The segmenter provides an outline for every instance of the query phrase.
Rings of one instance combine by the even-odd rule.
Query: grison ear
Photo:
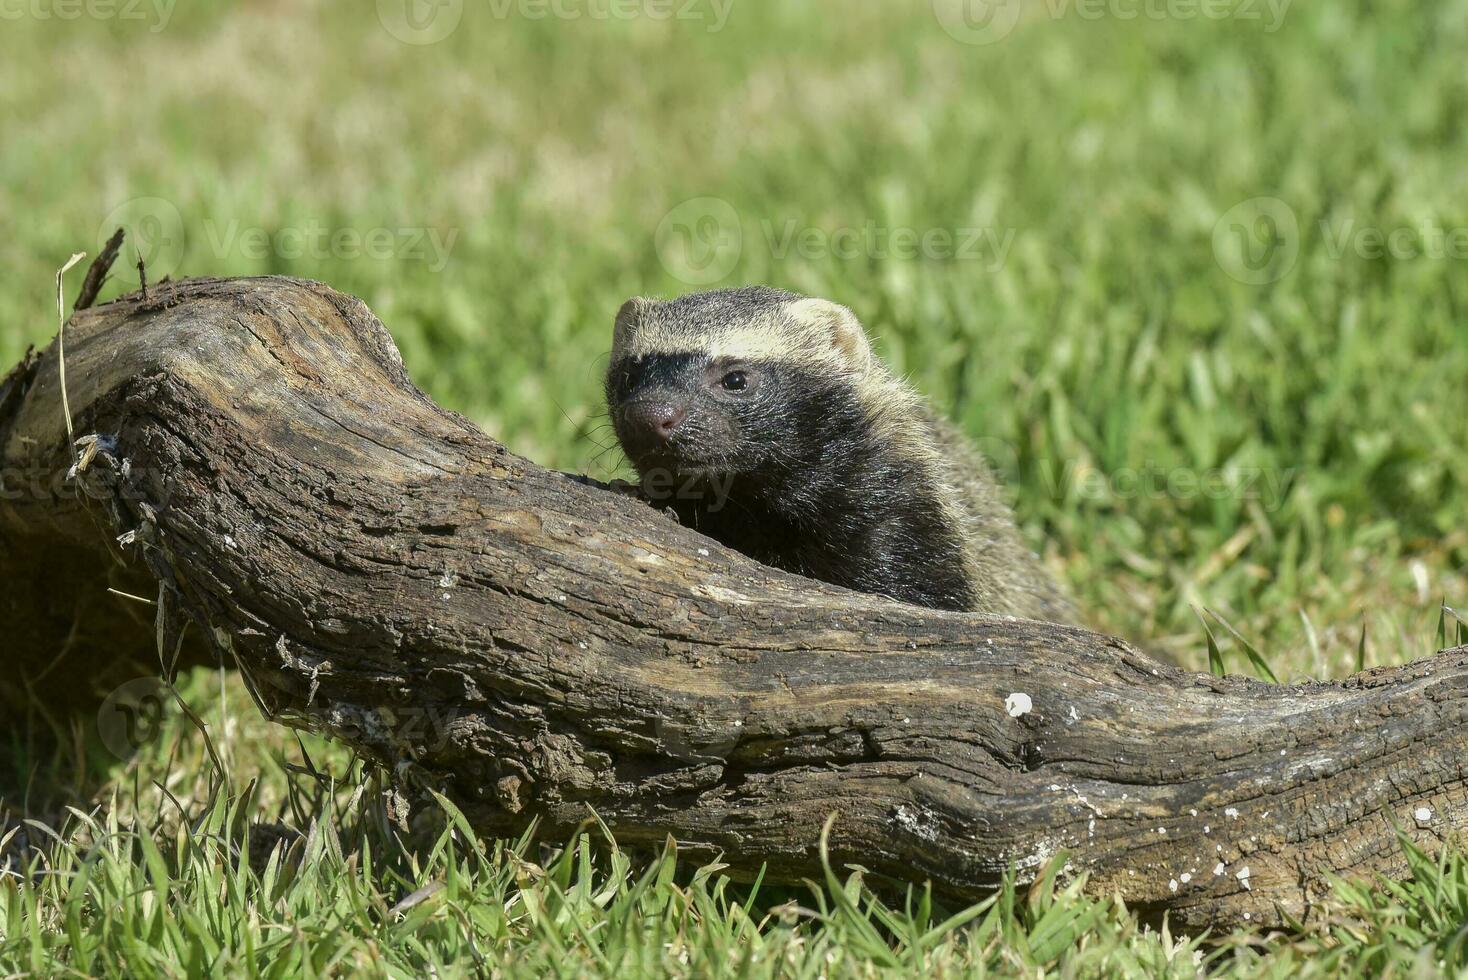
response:
[[[854,313],[844,306],[819,298],[806,298],[791,303],[786,311],[798,322],[821,330],[828,336],[832,346],[853,373],[864,373],[869,369],[873,356],[870,344],[862,325]]]
[[[653,300],[641,297],[635,297],[626,301],[620,308],[615,319],[613,342],[612,350],[614,354],[624,349],[639,324],[646,310],[653,305]]]

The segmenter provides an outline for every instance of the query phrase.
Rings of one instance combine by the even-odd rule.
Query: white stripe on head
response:
[[[841,369],[846,367],[844,359],[834,347],[798,332],[786,332],[766,326],[727,327],[694,334],[676,324],[644,323],[623,338],[623,343],[613,351],[614,359],[664,354],[698,354],[712,360],[778,361],[799,364],[816,364]]]
[[[785,361],[860,376],[868,374],[876,363],[861,324],[850,310],[827,300],[801,298],[773,303],[749,311],[742,317],[701,324],[668,317],[667,304],[639,298],[627,301],[619,311],[614,331],[612,361],[661,354],[701,354],[713,360]]]

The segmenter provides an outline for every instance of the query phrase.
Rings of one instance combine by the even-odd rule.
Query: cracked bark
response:
[[[832,857],[960,899],[977,896],[1013,864],[1029,875],[1062,848],[1093,889],[1192,927],[1274,923],[1307,913],[1331,874],[1401,873],[1397,828],[1432,849],[1468,822],[1463,765],[1468,648],[1337,682],[1283,686],[1183,672],[1084,629],[926,610],[842,591],[754,564],[618,493],[536,467],[413,387],[387,334],[363,304],[313,282],[268,278],[172,282],[74,315],[67,329],[68,387],[79,434],[97,435],[98,452],[71,482],[54,347],[22,364],[0,387],[0,556],[13,667],[3,701],[12,710],[132,676],[157,662],[151,610],[104,592],[108,582],[170,597],[202,638],[239,665],[271,718],[332,734],[447,791],[486,834],[511,834],[538,816],[552,835],[570,831],[594,808],[623,842],[656,844],[672,833],[685,851],[786,878],[816,873],[819,828],[833,811]],[[1033,709],[1015,718],[1005,707],[1011,693],[1028,694]]]

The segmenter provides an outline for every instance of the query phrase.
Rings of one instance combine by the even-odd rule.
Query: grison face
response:
[[[774,487],[799,481],[838,439],[839,431],[861,423],[854,387],[871,354],[859,325],[844,307],[762,287],[690,295],[666,302],[629,300],[618,316],[605,390],[611,421],[630,462],[644,476],[661,471],[676,476],[737,477]]]

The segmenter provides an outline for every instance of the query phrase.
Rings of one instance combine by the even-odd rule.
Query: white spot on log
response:
[[[702,557],[710,557],[710,551],[706,548],[699,547],[697,550],[698,555]]]
[[[1072,721],[1078,721],[1078,714],[1076,709],[1074,705],[1071,705],[1069,711],[1069,719]]]
[[[1420,806],[1414,812],[1414,817],[1417,823],[1424,825],[1430,823],[1433,817],[1433,812],[1431,808],[1426,806]]]
[[[1205,824],[1203,830],[1204,833],[1207,834],[1211,833],[1211,825]]]
[[[1190,873],[1183,873],[1180,877],[1180,881],[1184,884],[1190,883],[1192,877]]]
[[[1088,798],[1082,794],[1075,787],[1071,787],[1071,791],[1075,796],[1077,801],[1088,809],[1096,816],[1104,816],[1100,810],[1088,800]]]
[[[1038,843],[1034,853],[1019,859],[1015,862],[1015,867],[1019,870],[1041,867],[1053,858],[1056,852],[1055,842],[1047,840],[1042,840]]]
[[[1215,867],[1213,872],[1214,876],[1222,876],[1226,870],[1225,864],[1220,861]]]
[[[455,587],[458,581],[458,575],[452,572],[447,570],[441,575],[437,583],[441,589],[449,589]]]
[[[1198,811],[1194,808],[1190,808],[1189,811],[1190,816],[1196,817],[1198,815]]]
[[[233,549],[237,548],[237,544],[231,535],[225,534],[223,537],[224,542],[228,548]]]
[[[1236,808],[1230,807],[1225,809],[1224,813],[1227,818],[1235,819],[1239,816],[1239,812]]]
[[[1251,913],[1247,912],[1243,912],[1243,919],[1248,922],[1251,918]]]
[[[1169,879],[1169,888],[1170,892],[1176,893],[1178,889],[1179,884],[1177,879]]]
[[[1156,831],[1159,835],[1166,835],[1167,832],[1165,827],[1158,827]]]
[[[898,807],[894,816],[894,821],[904,829],[923,840],[931,842],[936,840],[938,836],[936,822],[932,814],[920,808],[910,808],[905,804]]]
[[[1031,698],[1028,694],[1021,692],[1010,693],[1005,702],[1005,709],[1010,717],[1017,718],[1029,713],[1033,710],[1033,703]]]
[[[1237,878],[1247,891],[1251,889],[1250,879],[1251,871],[1249,867],[1245,866],[1235,874],[1236,880]]]
[[[136,537],[136,530],[130,530],[117,537],[117,541],[120,546],[126,547],[132,544]]]
[[[699,588],[702,593],[720,602],[739,605],[749,605],[753,602],[748,595],[735,591],[716,586]]]

